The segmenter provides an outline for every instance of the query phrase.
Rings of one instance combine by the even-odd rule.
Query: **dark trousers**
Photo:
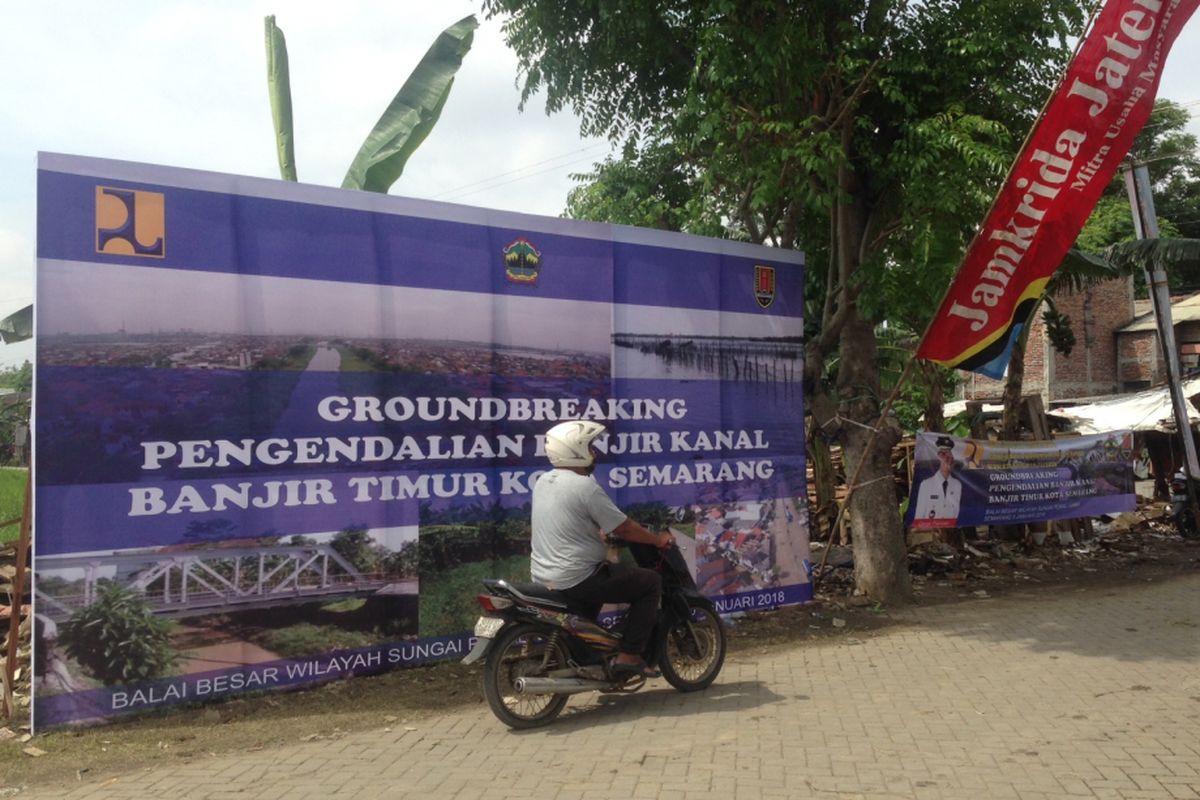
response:
[[[630,604],[619,649],[624,653],[642,655],[645,650],[656,619],[661,596],[661,576],[653,570],[622,563],[614,564],[606,563],[580,584],[560,591],[574,600],[599,606],[605,603],[626,603]]]

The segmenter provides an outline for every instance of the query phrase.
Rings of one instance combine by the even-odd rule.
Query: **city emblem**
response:
[[[506,276],[509,281],[526,284],[536,283],[541,265],[541,254],[526,238],[518,238],[503,249]]]
[[[775,268],[762,265],[755,265],[754,290],[756,300],[762,309],[770,306],[775,298]]]

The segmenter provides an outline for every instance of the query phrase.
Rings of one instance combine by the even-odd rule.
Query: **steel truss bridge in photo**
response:
[[[40,613],[62,620],[97,600],[99,581],[113,580],[139,592],[155,614],[183,617],[341,597],[416,592],[416,581],[383,580],[379,576],[363,574],[328,544],[304,545],[242,548],[214,547],[204,550],[134,553],[120,553],[38,558],[38,573],[62,576],[71,589],[63,591],[38,587],[35,593]]]

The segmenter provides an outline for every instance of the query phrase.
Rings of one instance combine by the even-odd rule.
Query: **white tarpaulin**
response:
[[[1047,415],[1068,420],[1080,434],[1099,433],[1121,429],[1140,431],[1154,430],[1166,432],[1176,432],[1176,427],[1170,394],[1167,387],[1162,387],[1126,395],[1120,395],[1088,404],[1049,410]],[[1187,411],[1193,429],[1200,423],[1200,413],[1193,402],[1193,398],[1200,394],[1200,377],[1183,382],[1183,393],[1187,401]]]

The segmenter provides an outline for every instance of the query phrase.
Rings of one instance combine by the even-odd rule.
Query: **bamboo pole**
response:
[[[16,560],[16,571],[13,584],[13,606],[11,610],[4,668],[4,685],[3,696],[0,708],[5,718],[11,719],[14,712],[13,692],[20,630],[22,601],[24,596],[24,584],[27,556],[30,540],[32,473],[27,476],[25,491],[23,512],[17,545]]]

